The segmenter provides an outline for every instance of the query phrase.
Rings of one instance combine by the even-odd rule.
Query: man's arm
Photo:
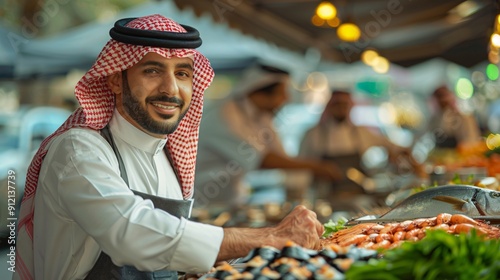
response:
[[[306,248],[319,249],[320,245],[320,238],[324,230],[323,225],[318,221],[315,213],[307,209],[303,206],[298,206],[277,225],[273,227],[259,228],[224,228],[224,236],[217,260],[221,261],[245,256],[254,248],[260,247],[265,245],[272,246],[279,249],[283,248],[287,241],[292,241]]]
[[[260,167],[270,169],[274,168],[287,169],[302,169],[309,170],[316,176],[321,177],[332,180],[338,180],[343,176],[338,167],[338,166],[331,162],[326,162],[322,161],[312,160],[297,158],[293,158],[271,151],[265,154],[262,160]]]
[[[152,271],[162,269],[170,269],[200,272],[208,270],[215,260],[220,243],[223,237],[222,229],[177,218],[159,209],[154,208],[151,202],[134,195],[119,175],[118,165],[110,147],[106,148],[107,143],[96,133],[83,130],[72,130],[66,134],[58,147],[54,147],[47,156],[48,174],[56,184],[47,184],[46,188],[55,199],[60,214],[67,223],[76,223],[83,232],[75,233],[81,236],[90,235],[104,252],[108,254],[117,265],[133,265],[144,271]]]

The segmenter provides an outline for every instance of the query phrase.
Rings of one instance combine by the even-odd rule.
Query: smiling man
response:
[[[192,91],[193,63],[191,58],[175,58],[167,59],[156,53],[149,53],[136,65],[126,71],[120,72],[109,77],[110,88],[117,93],[116,99],[118,112],[129,122],[143,131],[153,136],[162,138],[164,135],[173,133],[176,129],[180,121],[187,112],[192,96]],[[133,77],[132,82],[132,89],[128,77]],[[134,92],[136,96],[131,93]]]
[[[215,262],[243,256],[253,248],[268,245],[281,248],[290,240],[309,248],[317,248],[323,229],[315,214],[302,206],[298,206],[276,226],[262,229],[244,228],[222,228],[190,221],[199,127],[202,113],[203,93],[212,80],[214,73],[207,59],[194,49],[202,44],[198,32],[192,27],[181,25],[160,15],[118,20],[110,33],[112,38],[103,49],[93,66],[77,84],[74,91],[80,106],[57,131],[42,143],[30,166],[19,219],[14,279],[177,279],[179,271],[190,273],[206,273]]]

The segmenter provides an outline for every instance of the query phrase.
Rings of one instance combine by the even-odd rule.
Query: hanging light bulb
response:
[[[380,56],[379,56],[375,58],[372,65],[372,69],[376,72],[382,74],[387,73],[389,69],[390,65],[389,61],[384,57]]]
[[[311,23],[316,26],[321,26],[325,24],[325,20],[319,17],[318,15],[314,15],[311,19]]]
[[[334,19],[337,13],[337,10],[335,6],[331,3],[327,1],[323,1],[325,2],[321,2],[316,9],[316,15],[322,19],[327,20],[329,20]]]
[[[499,31],[500,33],[500,15],[499,13],[496,17],[495,31],[498,33]]]
[[[496,48],[500,48],[500,34],[495,33],[491,35],[490,40],[491,44]]]
[[[366,65],[373,66],[376,59],[379,56],[377,52],[373,50],[368,49],[364,51],[363,52],[361,55],[361,59]]]
[[[357,41],[360,37],[361,36],[361,32],[358,26],[351,22],[345,22],[338,27],[337,32],[338,37],[342,40],[348,42],[353,42]]]
[[[339,26],[340,24],[340,19],[337,17],[334,18],[326,21],[329,26],[334,28]]]

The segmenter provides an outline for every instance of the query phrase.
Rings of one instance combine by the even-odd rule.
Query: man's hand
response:
[[[317,216],[315,212],[308,210],[305,206],[299,205],[292,210],[277,226],[272,229],[277,242],[274,246],[281,249],[287,241],[291,240],[299,245],[307,248],[316,249],[320,249],[320,238],[324,231],[323,225],[317,220]]]
[[[281,250],[288,241],[292,241],[301,246],[312,249],[320,249],[320,238],[323,233],[324,229],[323,225],[317,220],[317,214],[309,210],[304,206],[299,205],[294,208],[280,223],[273,227],[257,228],[224,228],[224,237],[217,260],[222,261],[245,256],[254,248],[265,246],[271,246]]]

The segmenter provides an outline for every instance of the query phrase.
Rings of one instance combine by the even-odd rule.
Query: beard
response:
[[[150,133],[164,135],[173,133],[177,128],[180,122],[187,112],[189,107],[184,108],[185,102],[177,97],[169,97],[165,95],[152,96],[145,98],[145,104],[158,101],[161,102],[167,102],[177,104],[181,109],[181,113],[177,119],[173,119],[175,116],[169,115],[159,114],[161,118],[166,121],[157,121],[152,118],[148,112],[145,106],[141,105],[141,103],[132,93],[129,86],[126,72],[124,71],[122,75],[123,92],[122,94],[123,108],[132,119],[136,121],[139,126]]]

